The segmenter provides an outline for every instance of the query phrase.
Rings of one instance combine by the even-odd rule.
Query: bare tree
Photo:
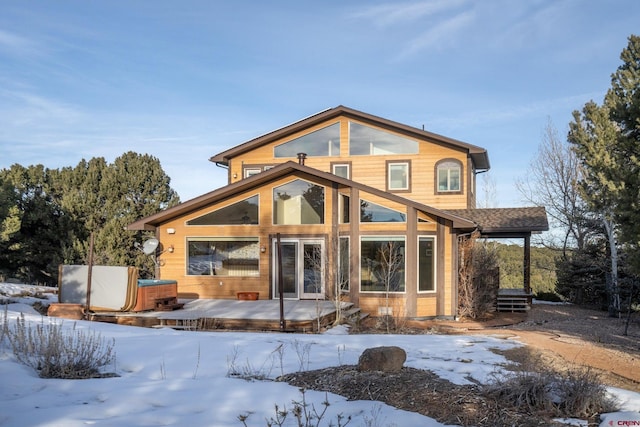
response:
[[[307,271],[320,272],[320,274],[310,274],[308,279],[313,281],[312,286],[315,292],[316,298],[316,304],[317,328],[320,329],[321,301],[329,300],[333,302],[336,315],[334,325],[338,325],[344,322],[343,315],[343,306],[342,295],[348,289],[349,279],[349,260],[347,256],[345,259],[345,249],[340,247],[340,237],[334,234],[327,242],[326,256],[322,256],[321,248],[318,248],[305,254],[305,268]],[[324,283],[324,294],[322,294],[323,285]]]
[[[399,291],[403,277],[404,265],[404,248],[395,241],[389,241],[382,244],[378,250],[379,264],[378,268],[380,277],[384,286],[385,292],[385,313],[383,317],[387,332],[390,333],[392,327],[395,327],[395,319],[390,306],[390,292]],[[395,316],[399,316],[399,313],[395,313]]]
[[[553,247],[561,247],[565,256],[568,248],[575,247],[579,249],[583,248],[591,228],[588,224],[586,204],[580,195],[578,183],[581,179],[581,169],[579,160],[570,145],[562,141],[550,120],[546,127],[537,153],[531,162],[526,177],[516,180],[516,187],[527,202],[539,206],[544,206],[551,220],[552,229],[560,232],[560,244],[555,240],[558,236],[551,233],[547,235],[548,241],[543,243]]]
[[[496,182],[492,175],[488,172],[481,175],[482,183],[482,192],[483,196],[481,200],[479,200],[477,204],[479,208],[492,208],[497,207],[497,187]]]

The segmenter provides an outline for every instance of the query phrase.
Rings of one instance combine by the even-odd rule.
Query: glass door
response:
[[[309,299],[324,298],[324,241],[309,239],[281,239],[281,258],[284,298],[293,299]],[[278,254],[277,241],[274,240],[272,254],[273,270],[273,293],[275,299],[279,298],[278,281]]]

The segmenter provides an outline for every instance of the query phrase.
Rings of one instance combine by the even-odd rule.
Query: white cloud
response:
[[[439,0],[433,1],[407,3],[392,3],[382,4],[367,8],[355,14],[354,17],[370,20],[375,25],[381,27],[385,27],[404,24],[408,22],[417,20],[426,16],[431,16],[443,11],[452,9],[464,4],[467,0]]]
[[[475,13],[472,11],[467,11],[458,14],[434,26],[409,42],[407,46],[400,52],[398,58],[403,59],[417,54],[422,51],[434,48],[438,49],[451,44],[458,40],[463,29],[467,27],[474,21]]]
[[[40,48],[38,44],[29,39],[11,32],[0,30],[0,52],[3,51],[13,54],[28,56],[34,55],[40,53]]]

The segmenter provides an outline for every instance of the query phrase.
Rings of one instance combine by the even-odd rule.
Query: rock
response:
[[[401,370],[406,359],[406,353],[402,348],[395,346],[383,346],[381,347],[369,348],[364,351],[359,358],[358,367],[358,371],[374,371],[393,372]]]

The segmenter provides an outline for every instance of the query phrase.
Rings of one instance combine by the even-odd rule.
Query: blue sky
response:
[[[513,182],[525,176],[549,120],[564,137],[572,112],[591,99],[601,102],[630,33],[640,34],[640,3],[636,0],[542,0],[320,1],[66,1],[3,0],[0,9],[0,166],[42,164],[50,168],[76,165],[82,158],[103,157],[110,162],[128,150],[157,156],[183,201],[225,185],[227,173],[207,160],[211,155],[325,109],[343,105],[487,148],[492,166],[489,174],[496,187],[495,207],[519,206],[524,203]]]

